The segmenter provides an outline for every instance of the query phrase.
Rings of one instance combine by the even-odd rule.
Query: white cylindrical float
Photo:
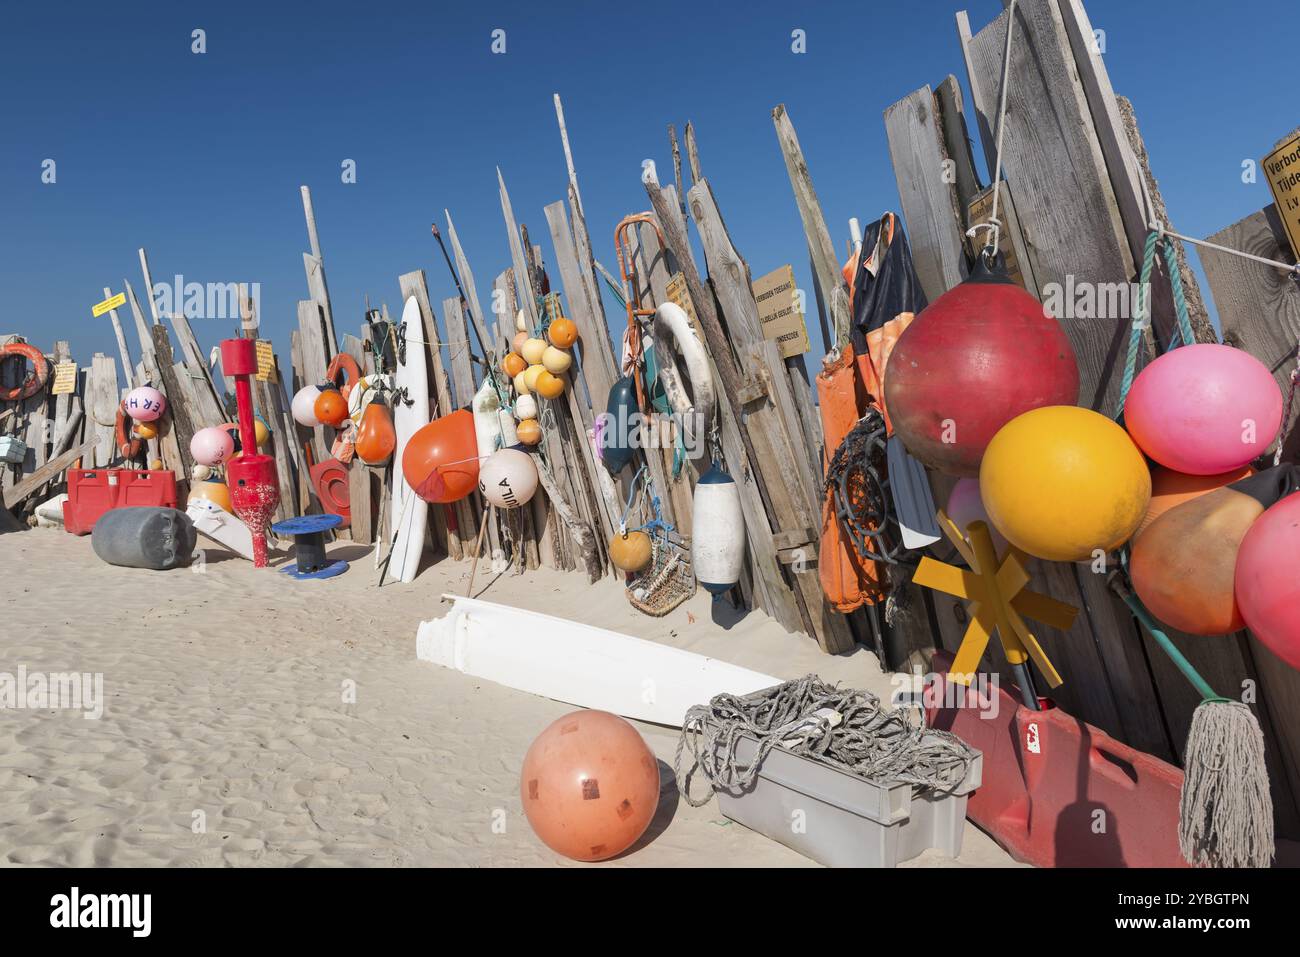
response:
[[[737,584],[743,565],[746,535],[738,487],[732,477],[715,464],[698,481],[693,498],[692,555],[693,569],[698,583],[715,596],[721,596]]]
[[[489,457],[500,448],[508,448],[517,444],[514,416],[501,406],[500,398],[490,377],[485,380],[471,402],[479,457]]]

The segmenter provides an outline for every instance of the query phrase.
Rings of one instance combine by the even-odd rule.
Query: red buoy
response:
[[[925,308],[900,336],[892,352],[883,388],[893,428],[916,459],[949,475],[976,477],[984,451],[996,432],[1014,417],[1038,407],[1077,404],[1080,379],[1074,350],[1060,325],[1035,298],[1009,280],[999,258],[990,267],[982,256],[969,277]]]

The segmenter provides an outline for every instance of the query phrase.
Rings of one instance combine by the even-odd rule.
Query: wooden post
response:
[[[150,312],[153,325],[160,325],[161,321],[155,295],[154,288],[150,273],[149,266],[145,249],[142,247],[137,250],[144,280],[146,294],[150,308]]]
[[[300,187],[309,238],[310,254],[304,254],[304,264],[309,288],[313,299],[320,307],[322,311],[325,335],[325,343],[328,347],[327,360],[337,353],[338,349],[334,323],[312,201],[309,188],[305,185]]]
[[[133,386],[132,365],[129,352],[121,324],[116,309],[110,309],[109,314],[122,361],[126,385],[128,389]],[[111,298],[113,294],[109,286],[104,286],[103,291],[106,300]]]

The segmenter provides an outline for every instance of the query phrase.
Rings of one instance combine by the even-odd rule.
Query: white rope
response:
[[[965,235],[973,238],[980,230],[988,230],[992,235],[985,249],[985,254],[996,253],[1000,246],[1000,237],[1001,223],[998,217],[999,207],[1006,105],[1010,76],[1010,59],[1015,18],[1016,0],[1011,0],[1008,7],[1008,20],[1006,41],[1004,51],[997,123],[995,169],[993,175],[993,189],[990,215],[987,222],[971,227]]]

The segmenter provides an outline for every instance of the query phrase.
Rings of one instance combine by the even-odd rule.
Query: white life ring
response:
[[[674,302],[665,302],[657,307],[653,320],[652,333],[658,375],[671,408],[685,429],[686,447],[694,456],[705,452],[704,438],[712,425],[716,401],[716,392],[707,354],[685,311]],[[689,394],[668,342],[674,341],[684,361],[691,388]],[[703,434],[695,434],[698,428],[703,428]]]

